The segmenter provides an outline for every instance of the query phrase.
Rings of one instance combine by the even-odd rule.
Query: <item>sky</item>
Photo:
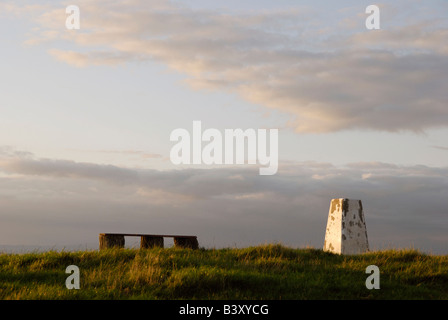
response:
[[[152,0],[8,1],[0,2],[0,250],[22,246],[98,248],[98,233],[110,232],[197,235],[201,247],[239,247],[275,242],[294,247],[322,247],[331,198],[362,199],[371,249],[414,247],[428,253],[448,254],[448,214],[446,198],[448,191],[448,91],[446,86],[448,70],[448,2],[439,0],[419,1],[260,1]],[[192,131],[192,123],[198,119],[204,128],[229,129],[279,129],[279,168],[275,175],[259,176],[257,165],[174,165],[170,160],[170,133],[179,127]],[[379,6],[381,30],[368,30],[365,25],[367,5]],[[80,30],[66,29],[67,5],[77,5],[80,10]]]

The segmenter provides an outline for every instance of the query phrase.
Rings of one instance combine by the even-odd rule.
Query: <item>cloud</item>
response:
[[[21,232],[8,232],[13,225],[18,230],[31,230],[29,241],[44,241],[46,232],[67,230],[51,240],[65,239],[77,243],[89,238],[95,247],[97,233],[109,230],[120,232],[172,232],[197,234],[204,246],[230,246],[236,243],[240,246],[278,241],[295,246],[311,245],[317,247],[322,247],[329,203],[332,198],[345,197],[362,200],[365,208],[369,239],[372,247],[378,249],[391,244],[396,247],[408,247],[412,245],[423,250],[446,253],[445,235],[448,229],[446,210],[446,192],[448,188],[448,167],[404,166],[375,162],[354,163],[342,166],[313,162],[283,163],[275,176],[258,176],[256,168],[247,167],[228,167],[208,169],[186,169],[161,171],[144,169],[124,168],[109,165],[50,159],[40,159],[25,153],[9,153],[0,156],[0,188],[2,212],[1,242],[6,243],[8,238],[23,242]]]
[[[162,158],[162,155],[153,153],[149,153],[137,150],[101,150],[100,153],[112,154],[116,154],[128,156],[133,156],[145,159],[160,158]]]
[[[448,150],[448,147],[442,146],[433,146],[431,147],[437,149],[442,150]]]
[[[358,27],[327,28],[319,18],[318,10],[310,7],[298,7],[291,10],[263,11],[247,13],[222,12],[192,9],[169,1],[138,1],[124,2],[83,0],[79,2],[83,28],[78,32],[64,30],[54,22],[60,19],[60,9],[50,10],[37,18],[39,29],[29,37],[28,42],[52,41],[56,47],[55,37],[71,45],[71,49],[52,48],[48,52],[59,60],[80,67],[95,65],[113,65],[154,59],[187,76],[187,81],[193,88],[203,90],[219,90],[237,93],[246,100],[268,108],[279,110],[291,116],[289,124],[299,132],[329,132],[357,129],[395,132],[405,130],[418,132],[429,128],[444,127],[448,124],[448,95],[444,86],[448,64],[446,39],[448,28],[442,19],[430,19],[423,13],[437,11],[437,2],[427,6],[426,11],[405,3],[385,6],[389,21],[396,21],[377,31],[366,31],[361,22],[365,17],[359,14],[352,18],[353,8],[334,13],[342,20],[352,19]],[[413,19],[405,18],[410,14]]]
[[[95,54],[75,52],[76,51],[65,50],[51,49],[47,52],[58,60],[69,64],[78,67],[85,67],[91,65],[108,65],[112,66],[123,63],[129,60],[123,55],[118,53],[104,52],[95,52]]]

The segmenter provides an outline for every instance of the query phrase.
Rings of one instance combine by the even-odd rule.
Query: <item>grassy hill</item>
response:
[[[279,245],[264,245],[239,249],[204,249],[196,250],[169,248],[165,249],[115,249],[100,251],[56,252],[17,254],[0,254],[0,299],[208,299],[395,299],[448,299],[448,256],[425,255],[414,250],[390,250],[352,256],[340,256],[313,249],[294,249]],[[80,270],[80,290],[68,290],[64,283],[68,276],[65,272],[67,265],[77,265]],[[377,265],[380,270],[380,289],[367,290],[365,284],[368,275],[365,271],[368,265]]]

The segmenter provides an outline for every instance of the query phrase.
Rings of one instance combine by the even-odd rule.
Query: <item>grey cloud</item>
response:
[[[40,160],[28,159],[12,159],[14,160],[4,161],[2,165],[3,170],[7,172],[17,173],[25,175],[31,175],[57,177],[82,178],[86,178],[104,180],[108,181],[112,180],[117,183],[125,183],[134,182],[139,178],[135,171],[110,165],[100,165],[88,163],[79,163],[67,160],[58,160],[44,159]]]
[[[441,150],[448,150],[448,147],[442,146],[432,146],[432,148],[435,148]]]
[[[135,156],[145,158],[161,158],[162,156],[163,155],[152,153],[148,153],[143,151],[135,150],[101,150],[100,153],[104,153],[117,154]]]
[[[0,146],[0,159],[3,158],[15,158],[24,159],[33,157],[34,155],[30,152],[18,150],[15,148],[11,146]]]
[[[80,241],[78,228],[95,244],[97,233],[109,230],[128,232],[174,232],[199,234],[203,246],[244,245],[276,241],[295,246],[310,245],[321,248],[323,239],[330,199],[344,197],[363,200],[371,245],[377,248],[390,243],[397,247],[408,247],[412,244],[426,251],[444,252],[448,227],[446,205],[446,192],[448,188],[448,168],[437,168],[422,166],[401,166],[384,163],[357,163],[344,166],[310,162],[281,164],[279,172],[273,176],[258,176],[258,170],[249,167],[213,169],[188,169],[161,171],[136,169],[60,160],[28,159],[1,157],[0,170],[4,173],[0,183],[3,229],[8,225],[24,229],[31,223],[36,239],[45,239],[40,233],[55,227],[66,230],[65,236],[73,242]],[[6,228],[0,233],[3,244],[9,232]]]

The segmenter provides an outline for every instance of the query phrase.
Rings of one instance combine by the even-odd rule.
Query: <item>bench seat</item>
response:
[[[164,238],[169,237],[174,238],[174,247],[198,249],[198,241],[196,236],[186,235],[168,235],[146,234],[120,233],[99,233],[99,250],[115,247],[123,248],[125,245],[125,236],[136,236],[141,237],[141,241],[140,246],[141,249],[147,248],[158,247],[164,247]]]

